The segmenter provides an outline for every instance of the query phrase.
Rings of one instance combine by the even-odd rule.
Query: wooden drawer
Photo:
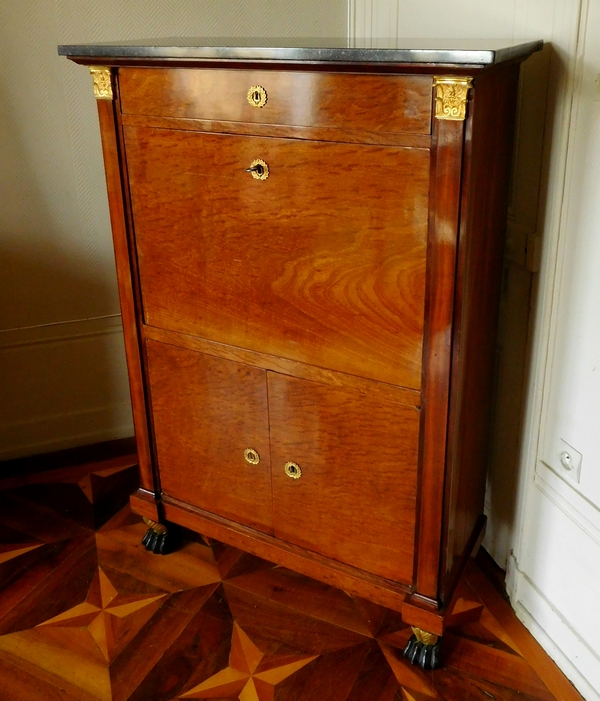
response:
[[[162,491],[170,496],[267,533],[272,533],[271,475],[270,470],[266,371],[152,341],[146,341],[146,348],[155,438]],[[243,452],[250,447],[261,457],[257,465],[246,462]]]
[[[119,70],[121,108],[124,114],[265,124],[364,130],[372,132],[427,134],[431,132],[432,80],[429,76],[363,75],[300,71],[258,71],[246,70],[123,68]],[[247,92],[254,86],[260,86],[266,92],[266,103],[261,107],[250,105]]]
[[[268,372],[271,454],[275,536],[341,562],[351,563],[362,570],[399,582],[411,584],[413,576],[418,450],[419,413],[416,408],[372,399],[365,395]],[[288,476],[284,468],[288,462],[296,463],[302,472],[300,479]]]
[[[146,324],[413,389],[420,389],[429,186],[429,150],[328,143],[269,138],[201,134],[173,130],[126,127],[125,139],[145,320]],[[271,168],[267,180],[257,180],[244,170],[259,157]]]

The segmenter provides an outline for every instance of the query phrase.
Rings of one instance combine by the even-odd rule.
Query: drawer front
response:
[[[416,408],[372,400],[365,395],[268,372],[269,402],[271,425],[271,456],[273,477],[274,531],[277,537],[377,575],[407,584],[412,584],[415,531],[419,412]]]
[[[423,326],[429,178],[429,150],[315,142],[284,139],[215,135],[170,130],[126,127],[125,136],[145,319],[147,324],[414,389],[420,389]],[[256,180],[246,170],[255,159],[264,159],[270,170],[267,180]]]
[[[432,79],[427,76],[399,76],[359,75],[296,71],[256,71],[244,70],[123,68],[118,71],[122,113],[127,114],[251,123],[364,130],[373,132],[429,134],[431,130]],[[252,101],[263,105],[258,107],[248,101],[249,90]],[[260,89],[252,92],[252,86]]]
[[[272,535],[272,509],[266,371],[148,340],[146,346],[154,428],[162,492],[190,504]]]

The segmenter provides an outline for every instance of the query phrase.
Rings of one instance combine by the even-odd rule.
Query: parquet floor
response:
[[[0,700],[5,701],[163,701],[179,699],[212,699],[248,701],[468,701],[574,701],[581,698],[513,615],[509,606],[473,564],[455,607],[461,622],[444,636],[444,668],[428,674],[413,667],[401,655],[410,633],[397,614],[221,544],[189,533],[180,551],[165,557],[148,554],[140,543],[146,527],[125,507],[98,529],[82,507],[71,509],[76,487],[88,503],[118,503],[108,493],[128,482],[132,459],[46,472],[36,479],[0,482]],[[61,483],[69,496],[60,495]]]

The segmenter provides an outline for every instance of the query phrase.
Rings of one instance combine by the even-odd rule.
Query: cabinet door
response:
[[[268,372],[275,536],[371,573],[408,584],[412,583],[414,554],[419,413],[417,408],[373,399],[358,393]]]
[[[420,389],[429,183],[429,150],[198,133],[154,128],[125,127],[126,147],[145,320],[148,324],[326,368],[416,389]],[[267,180],[258,180],[245,170],[257,159],[265,160],[270,169]]]
[[[162,492],[169,496],[268,533],[272,533],[272,506],[266,375],[266,371],[149,340],[146,344],[155,439]]]

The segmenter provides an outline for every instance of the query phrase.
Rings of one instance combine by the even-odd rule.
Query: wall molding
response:
[[[528,385],[527,401],[511,555],[508,565],[507,588],[511,603],[518,616],[574,685],[590,701],[600,701],[600,660],[576,629],[576,621],[568,621],[560,610],[561,602],[551,602],[526,574],[527,570],[535,571],[535,565],[530,560],[529,538],[537,531],[530,517],[536,510],[536,500],[544,499],[558,509],[581,531],[582,538],[590,538],[595,546],[599,543],[598,515],[595,507],[540,460],[544,449],[553,361],[557,334],[557,315],[564,264],[569,199],[574,187],[573,170],[572,137],[577,118],[576,90],[583,65],[583,48],[589,0],[555,0],[551,31],[545,38],[553,44],[552,70],[554,79],[550,92],[550,104],[555,106],[547,121],[551,140],[547,138],[545,164],[548,186],[541,216],[545,220],[540,276],[536,281],[537,313],[531,318],[531,369]]]
[[[356,46],[357,39],[367,36],[365,28],[367,14],[369,17],[372,11],[373,0],[348,0],[348,14],[349,18],[348,29],[348,35],[351,46]],[[369,6],[370,13],[367,12],[367,6]]]
[[[585,353],[585,345],[570,346],[570,357],[564,354],[569,345],[565,340],[565,318],[577,311],[569,294],[573,272],[572,250],[585,245],[583,220],[577,216],[586,206],[580,207],[581,173],[581,133],[589,116],[590,101],[586,103],[586,90],[583,80],[587,63],[595,57],[586,55],[586,43],[591,44],[588,26],[591,0],[579,0],[578,23],[568,78],[568,127],[565,138],[564,178],[562,194],[562,204],[557,214],[556,231],[552,231],[551,250],[548,257],[553,266],[552,285],[548,287],[551,294],[544,326],[539,329],[546,336],[544,372],[540,379],[542,391],[539,406],[539,432],[536,453],[538,475],[546,466],[552,471],[552,460],[556,453],[556,442],[561,437],[577,445],[581,445],[565,429],[564,422],[557,418],[563,402],[557,393],[557,388],[568,391],[572,389],[567,381],[561,380],[561,370],[569,367],[575,356]],[[600,496],[597,490],[598,484],[588,482],[590,468],[596,456],[587,448],[581,483],[575,484],[566,479],[556,483],[556,488],[563,492],[568,501],[573,501],[570,495],[574,492],[579,496],[583,514],[589,513],[589,507],[600,510]],[[596,499],[595,506],[589,498]],[[576,361],[574,366],[583,368]],[[596,16],[599,7],[596,0]]]
[[[554,113],[548,115],[552,128],[552,140],[546,144],[546,169],[548,173],[544,235],[541,270],[536,286],[538,309],[532,320],[531,337],[531,372],[529,380],[521,456],[521,468],[518,485],[512,558],[521,562],[528,531],[528,516],[532,500],[541,494],[549,498],[581,527],[582,522],[572,518],[574,509],[562,508],[567,500],[557,500],[552,477],[541,473],[545,467],[539,459],[543,444],[543,430],[547,411],[548,389],[556,331],[556,315],[565,242],[563,234],[567,211],[566,200],[572,189],[572,159],[569,149],[576,108],[574,104],[575,88],[581,67],[582,51],[581,40],[589,0],[572,0],[566,3],[556,0],[551,35],[546,38],[554,43],[554,83],[550,91],[550,101],[555,104]],[[513,581],[507,578],[507,586],[514,608],[520,605],[515,593],[518,589],[518,573]],[[537,637],[548,652],[560,638],[536,633]]]
[[[583,495],[570,486],[549,467],[544,462],[538,462],[534,483],[538,490],[573,521],[576,525],[600,546],[600,509]]]
[[[600,658],[546,597],[520,569],[512,556],[509,560],[509,576],[512,583],[513,592],[511,602],[518,617],[531,632],[548,654],[584,697],[588,701],[600,701],[600,679],[598,672],[600,665]],[[575,667],[573,659],[578,663]]]
[[[0,425],[0,445],[9,447],[0,450],[0,461],[9,460],[26,456],[46,453],[133,436],[134,430],[129,401],[86,410],[36,417],[32,420]]]
[[[122,325],[120,313],[105,316],[75,320],[70,320],[19,328],[0,330],[0,350],[22,346],[50,343],[58,341],[63,341],[114,333],[122,333]]]
[[[556,82],[550,96],[556,105],[555,113],[548,118],[554,123],[552,143],[547,144],[546,168],[549,172],[545,228],[540,279],[537,286],[538,312],[531,330],[531,368],[522,454],[522,468],[518,492],[519,500],[517,511],[514,549],[517,555],[521,547],[522,533],[526,519],[527,505],[534,488],[535,470],[542,444],[548,397],[547,386],[549,379],[556,333],[556,316],[560,274],[563,266],[565,237],[561,235],[565,227],[567,208],[564,203],[572,189],[572,159],[569,152],[570,134],[576,110],[574,105],[575,85],[581,69],[581,35],[587,13],[589,0],[575,0],[563,4],[558,0],[554,3],[557,11],[553,26],[558,37],[552,36],[557,45],[554,52],[561,54],[555,62]]]
[[[117,313],[100,317],[67,321],[0,331],[0,370],[2,386],[7,402],[0,410],[0,461],[128,437],[134,434],[124,356],[121,317]]]
[[[377,39],[398,38],[398,0],[385,1],[375,0],[349,0],[349,37],[351,46],[377,47]]]

